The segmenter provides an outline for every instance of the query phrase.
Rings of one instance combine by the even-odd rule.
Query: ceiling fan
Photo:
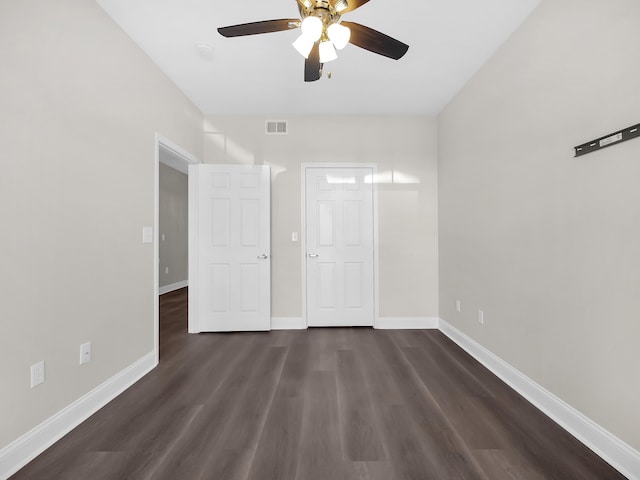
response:
[[[340,21],[342,15],[358,8],[370,0],[296,0],[301,19],[284,19],[260,21],[218,28],[218,32],[225,37],[234,37],[275,32],[300,28],[302,33],[292,45],[305,57],[304,81],[309,82],[321,79],[323,65],[337,58],[336,50],[340,50],[350,43],[374,53],[398,60],[407,52],[409,46],[378,31],[357,23]]]

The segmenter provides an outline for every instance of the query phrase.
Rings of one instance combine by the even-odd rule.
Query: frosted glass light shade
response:
[[[339,13],[345,10],[348,6],[347,1],[345,0],[337,0],[335,3],[334,7],[337,12]]]
[[[336,59],[337,59],[337,54],[335,49],[331,41],[324,41],[319,44],[319,49],[320,63],[327,63]]]
[[[312,49],[315,42],[303,34],[302,34],[292,44],[299,53],[307,59]]]
[[[339,50],[343,49],[349,43],[350,37],[350,29],[340,24],[334,23],[328,27],[327,32],[328,37],[332,42],[335,48]]]
[[[303,19],[301,26],[302,34],[314,42],[320,39],[323,31],[323,24],[321,19],[317,17],[313,16],[308,16]]]

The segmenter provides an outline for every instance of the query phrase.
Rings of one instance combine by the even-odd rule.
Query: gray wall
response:
[[[202,156],[202,115],[93,1],[75,0],[37,1],[0,2],[0,113],[0,143],[3,152],[0,167],[0,293],[0,375],[3,393],[0,398],[0,449],[13,441],[153,350],[154,260],[153,245],[141,243],[142,227],[154,225],[155,132],[160,133],[196,156]],[[41,359],[46,361],[47,382],[30,390],[29,367]],[[93,362],[79,367],[80,343],[93,342]]]
[[[546,0],[439,116],[440,293],[442,317],[633,447],[640,450],[640,383],[638,379],[640,326],[640,140],[634,140],[574,159],[572,147],[640,122],[639,64],[638,59],[640,4],[637,0]],[[478,308],[485,311],[484,327],[475,320]],[[455,313],[455,299],[462,300],[462,313]]]
[[[159,171],[159,232],[160,236],[159,243],[159,286],[161,287],[187,281],[188,277],[188,176],[168,166],[161,163]]]
[[[265,116],[209,116],[205,123],[205,163],[269,164],[272,168],[272,315],[276,317],[301,317],[301,243],[291,242],[291,232],[301,232],[301,163],[318,162],[333,162],[376,163],[379,171],[379,241],[380,315],[386,317],[415,316],[438,317],[437,188],[437,135],[435,119],[419,117],[357,116],[305,116],[289,117],[289,135],[265,136]]]

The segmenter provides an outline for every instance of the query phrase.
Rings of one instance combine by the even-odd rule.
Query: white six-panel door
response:
[[[190,309],[196,309],[196,322],[190,321],[190,331],[261,331],[270,329],[270,172],[268,166],[197,165],[190,167],[190,187],[197,191],[190,194],[190,199],[195,202],[195,213],[190,217],[197,225],[190,225],[190,235],[194,234],[190,254],[194,260],[190,262]]]
[[[368,167],[349,168],[343,167],[331,168],[305,167],[306,287],[307,321],[309,326],[373,326],[375,314],[373,183],[373,169]]]

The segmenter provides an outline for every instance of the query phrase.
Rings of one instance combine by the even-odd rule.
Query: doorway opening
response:
[[[201,163],[197,158],[171,141],[156,133],[155,142],[155,176],[154,183],[155,197],[154,220],[154,298],[154,340],[155,362],[159,364],[160,356],[160,309],[159,294],[168,293],[177,289],[187,287],[186,278],[167,282],[166,278],[176,278],[169,275],[176,259],[172,259],[168,266],[163,260],[163,272],[170,272],[161,274],[160,269],[160,244],[163,240],[160,228],[160,197],[161,193],[160,174],[161,167],[170,176],[184,175],[188,176],[188,166]],[[188,242],[186,246],[188,256]],[[165,232],[165,241],[168,239]],[[161,288],[161,279],[164,280]]]

